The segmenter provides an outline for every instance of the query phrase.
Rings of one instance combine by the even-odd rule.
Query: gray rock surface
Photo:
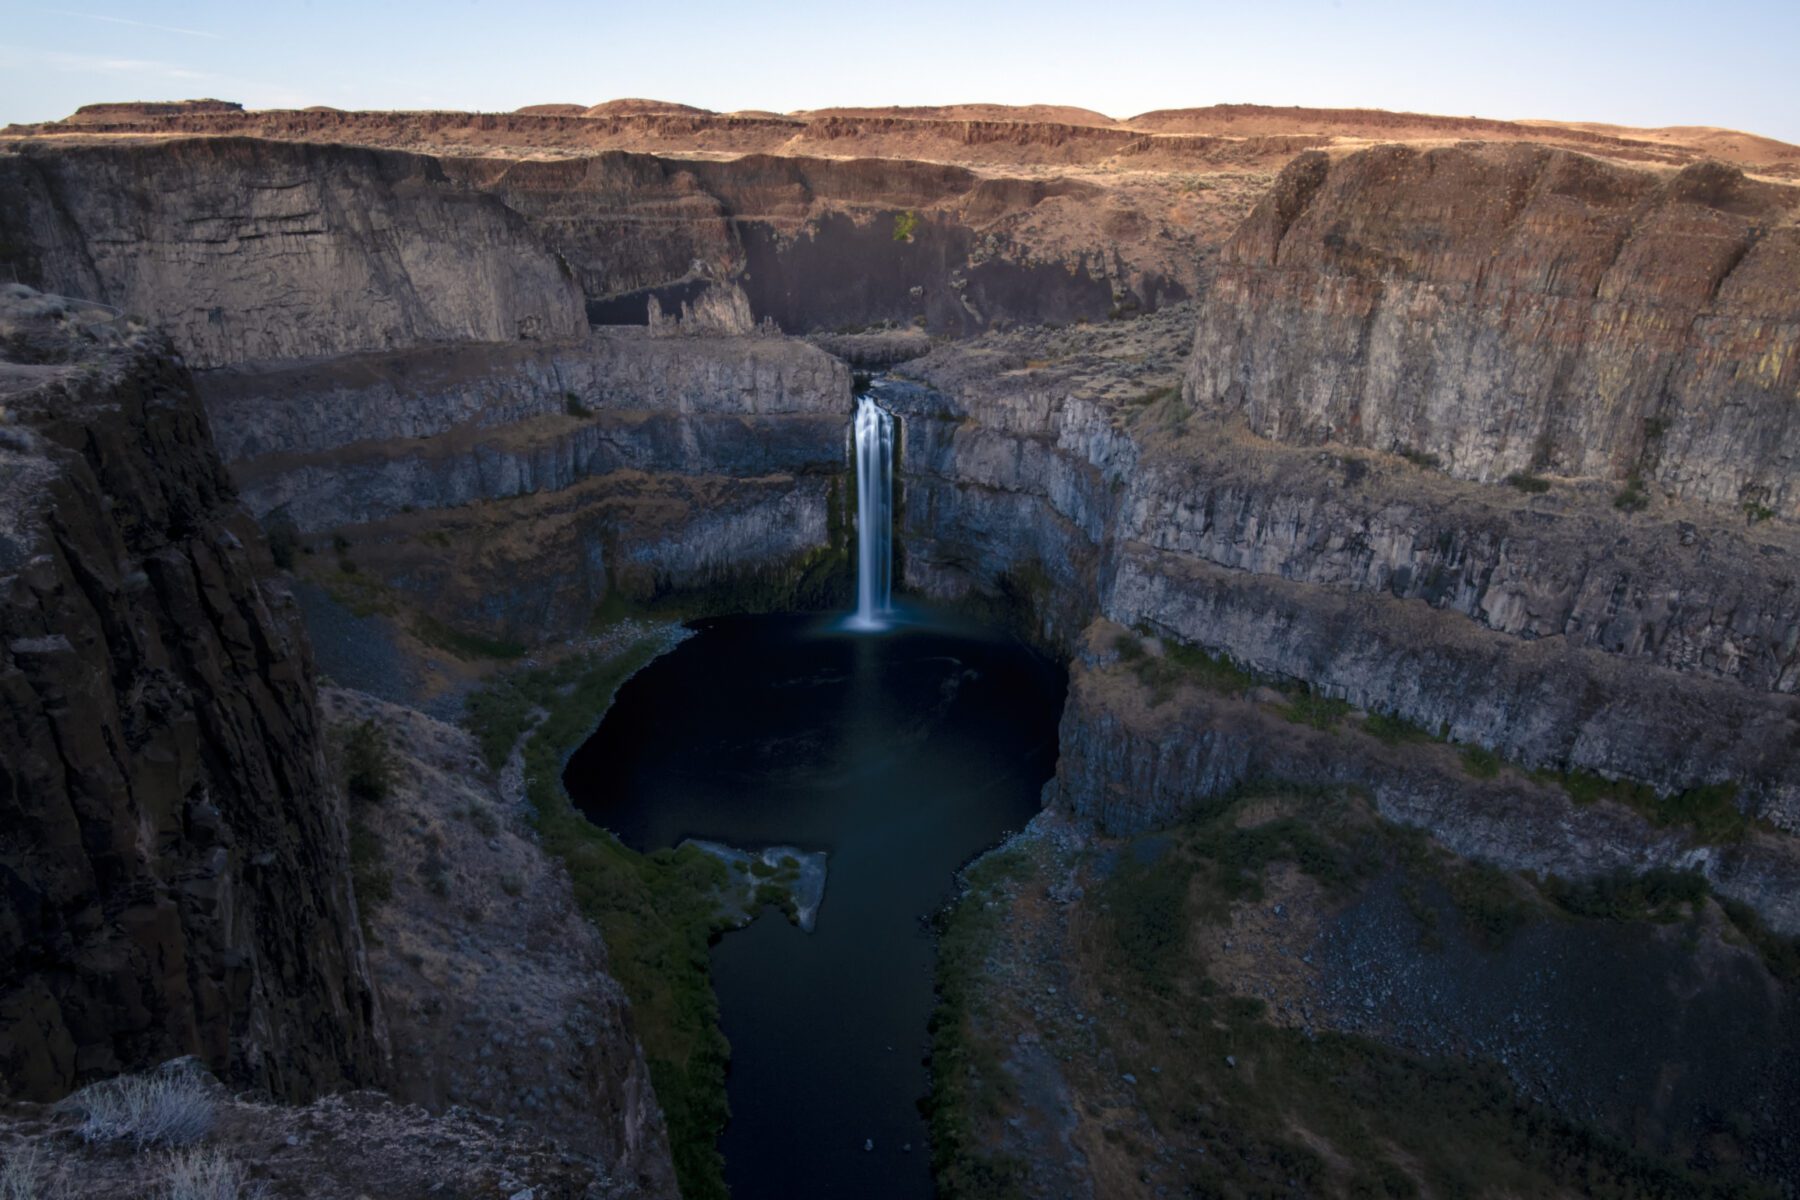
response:
[[[161,325],[193,366],[458,342],[573,337],[586,329],[584,300],[569,269],[505,203],[449,181],[434,158],[398,152],[229,138],[196,139],[67,148],[18,143],[0,154],[0,241],[27,248],[21,280],[40,288],[103,302]]]
[[[291,600],[277,584],[261,534],[234,496],[187,372],[170,357],[168,342],[92,308],[12,287],[0,298],[0,683],[0,991],[0,1097],[55,1098],[84,1081],[191,1053],[231,1081],[292,1099],[383,1079],[385,1038],[350,891],[344,807],[324,762],[308,646]]]

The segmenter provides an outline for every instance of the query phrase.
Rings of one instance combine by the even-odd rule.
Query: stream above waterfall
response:
[[[769,616],[716,619],[625,684],[595,735],[570,759],[564,782],[584,813],[642,851],[701,837],[744,849],[784,843],[828,854],[826,886],[814,933],[803,933],[770,907],[744,931],[726,935],[712,950],[713,977],[732,1054],[728,1091],[733,1117],[720,1143],[734,1197],[929,1197],[932,1193],[926,1126],[916,1104],[927,1092],[927,1023],[933,1002],[933,944],[924,920],[950,896],[956,869],[1037,812],[1039,791],[1052,772],[1066,677],[1058,666],[1010,637],[915,616],[881,637],[845,633],[837,617]]]

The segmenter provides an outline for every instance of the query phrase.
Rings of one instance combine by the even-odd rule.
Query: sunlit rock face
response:
[[[1315,153],[1295,159],[1227,244],[1200,315],[1183,394],[1200,410],[1239,415],[1258,435],[1295,444],[1329,442],[1433,455],[1456,477],[1489,481],[1524,471],[1623,480],[1636,476],[1660,491],[1727,509],[1749,508],[1800,517],[1800,425],[1794,402],[1800,383],[1800,194],[1710,161],[1660,175],[1539,146],[1384,147],[1333,160]]]
[[[162,327],[191,366],[204,367],[249,360],[306,357],[450,342],[556,338],[577,335],[586,328],[584,301],[571,272],[519,215],[494,198],[453,185],[431,157],[359,148],[213,138],[154,144],[46,148],[24,146],[0,155],[0,220],[15,277],[42,288],[104,302]]]

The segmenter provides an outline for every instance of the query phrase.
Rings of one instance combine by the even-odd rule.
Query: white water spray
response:
[[[848,624],[855,630],[878,630],[886,628],[891,611],[892,535],[892,477],[894,418],[867,396],[859,397],[854,422],[858,504],[858,608]]]

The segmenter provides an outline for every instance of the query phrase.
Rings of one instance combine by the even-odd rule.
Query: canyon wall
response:
[[[1456,477],[1491,481],[1519,472],[1625,481],[1724,508],[1800,517],[1800,195],[1714,162],[1656,175],[1541,146],[1462,146],[1427,150],[1387,146],[1335,160],[1314,152],[1294,160],[1224,249],[1198,327],[1183,394],[1196,409],[1237,415],[1262,437],[1300,443],[1336,443],[1433,456]]]
[[[594,157],[554,161],[446,157],[443,169],[526,213],[576,269],[596,321],[640,323],[651,295],[667,306],[728,278],[745,291],[753,314],[793,333],[887,322],[964,335],[1000,323],[1099,319],[1125,305],[1146,308],[1186,296],[1197,285],[1199,253],[1169,253],[1169,242],[1192,244],[1187,230],[1176,235],[1082,180],[986,177],[965,166],[897,159],[838,159],[752,154],[721,162],[611,151]]]
[[[1387,816],[1425,826],[1448,845],[1510,865],[1582,875],[1658,863],[1704,870],[1720,889],[1755,904],[1784,928],[1800,928],[1792,897],[1800,814],[1800,547],[1794,523],[1657,497],[1643,513],[1620,510],[1606,481],[1560,480],[1543,492],[1461,479],[1380,450],[1273,441],[1177,394],[1194,314],[1172,311],[1106,330],[1025,331],[940,349],[900,368],[915,381],[883,390],[905,423],[905,582],[928,594],[973,600],[1027,618],[1039,636],[1076,655],[1054,800],[1121,833],[1163,824],[1197,802],[1259,779],[1368,787]],[[1764,827],[1722,847],[1609,804],[1584,809],[1572,801],[1566,773],[1645,783],[1661,797],[1725,795]],[[1169,668],[1184,700],[1163,710],[1101,680],[1124,672],[1099,630],[1135,628],[1165,639],[1179,663],[1203,652],[1227,668]],[[1399,749],[1354,730],[1316,736],[1295,727],[1295,696],[1403,723]],[[1486,784],[1459,765],[1461,749],[1475,746],[1510,764]],[[1218,320],[1209,297],[1197,320]]]
[[[296,363],[249,364],[207,373],[200,384],[222,447],[252,512],[307,535],[331,531],[355,544],[355,562],[443,620],[534,639],[582,628],[608,595],[645,601],[672,591],[796,581],[845,539],[843,512],[851,381],[845,364],[807,345],[777,337],[653,336],[643,329],[598,329],[581,341],[428,349]]]
[[[50,1099],[85,1081],[192,1053],[231,1080],[289,1098],[382,1080],[384,1028],[366,968],[349,876],[343,806],[325,766],[306,639],[292,603],[274,582],[262,534],[238,502],[214,448],[188,372],[170,358],[167,342],[96,310],[11,286],[1,296],[0,443],[0,835],[0,1095]]]
[[[0,263],[21,283],[110,305],[164,328],[191,365],[337,354],[454,341],[496,341],[573,336],[586,330],[583,297],[569,270],[519,215],[494,198],[453,184],[432,158],[398,152],[237,139],[191,139],[158,144],[58,146],[14,144],[0,154]]]

